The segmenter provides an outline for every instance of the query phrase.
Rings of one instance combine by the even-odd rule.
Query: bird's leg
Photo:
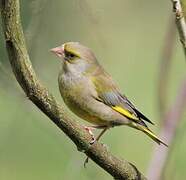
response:
[[[95,140],[90,142],[91,146],[95,141],[100,141],[99,140],[104,133],[105,133],[108,128],[109,127],[104,127],[104,128],[101,132],[95,139],[93,139]],[[101,126],[96,127],[99,128],[101,128]],[[102,125],[102,127],[103,127],[103,126]]]
[[[95,129],[104,129],[108,127],[109,126],[103,125],[91,125],[93,126],[89,126]]]
[[[95,138],[95,137],[92,131],[92,130],[97,129],[104,129],[108,126],[100,125],[93,125],[91,126],[84,126],[84,129],[91,135],[92,139],[90,143],[91,144],[93,144],[97,139],[97,142],[102,135],[101,132],[97,138]]]
[[[90,144],[92,145],[95,141],[99,141],[99,140],[101,137],[106,131],[109,127],[105,127],[101,132],[96,138],[96,140],[94,137],[94,141],[91,141]],[[86,168],[86,164],[88,163],[89,158],[88,155],[84,162],[84,168]],[[100,129],[100,126],[99,127]],[[102,125],[102,127],[103,127],[103,126]]]
[[[92,139],[90,143],[93,141],[95,141],[95,137],[92,131],[92,130],[96,129],[94,127],[90,126],[84,126],[84,129],[90,134]]]

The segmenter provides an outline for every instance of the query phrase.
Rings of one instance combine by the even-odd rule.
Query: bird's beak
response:
[[[59,57],[63,57],[64,55],[64,47],[63,46],[60,46],[50,49],[50,51]]]

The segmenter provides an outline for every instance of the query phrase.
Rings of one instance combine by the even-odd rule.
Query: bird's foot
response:
[[[87,127],[89,126],[84,126],[85,130],[87,130],[90,135],[91,135],[92,139],[90,142],[90,145],[94,144],[94,142],[99,140],[100,138],[106,131],[109,127],[105,126],[91,126]],[[93,128],[94,129],[97,128],[103,129],[99,135],[98,134],[97,138],[95,138],[93,133],[92,132]],[[84,162],[84,168],[86,168],[86,164],[88,163],[89,157],[87,156]],[[103,146],[107,146],[105,145],[103,144]],[[107,150],[107,147],[106,148]]]
[[[96,140],[96,139],[92,131],[92,130],[96,129],[94,127],[86,126],[84,126],[84,129],[91,135],[91,139],[90,144],[92,145]]]

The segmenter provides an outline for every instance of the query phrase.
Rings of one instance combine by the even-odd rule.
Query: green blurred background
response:
[[[151,128],[158,134],[161,122],[159,117],[157,95],[158,74],[159,70],[160,58],[170,15],[172,9],[170,1],[136,0],[119,0],[115,1],[111,0],[70,0],[57,1],[41,0],[33,0],[27,1],[21,0],[21,15],[28,48],[31,60],[39,78],[50,90],[53,93],[60,103],[63,103],[58,90],[57,77],[60,66],[60,62],[48,50],[67,41],[78,41],[87,46],[92,48],[100,62],[105,68],[114,78],[120,86],[122,90],[135,105],[148,117],[155,122],[156,126]],[[91,161],[85,170],[83,166],[85,155],[78,152],[74,144],[42,113],[29,101],[17,83],[11,71],[6,52],[2,31],[2,27],[0,27],[0,126],[0,180],[42,180],[72,180],[77,179],[86,180],[97,179],[108,180],[113,178],[105,172]],[[103,137],[102,142],[108,145],[109,149],[112,153],[129,161],[136,165],[144,174],[146,174],[154,145],[152,141],[142,133],[137,132],[133,129],[125,127],[119,127],[111,130]],[[168,162],[165,174],[165,179],[184,179],[185,175],[186,159],[185,155],[186,147],[186,135],[185,130],[186,122],[182,121],[178,128],[175,144],[171,151],[171,156]],[[169,75],[168,92],[168,107],[172,103],[176,96],[179,85],[185,76],[185,63],[180,43],[177,42],[174,52],[173,59]],[[85,122],[77,118],[80,124]]]

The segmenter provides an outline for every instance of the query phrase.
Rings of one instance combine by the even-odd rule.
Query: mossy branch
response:
[[[74,120],[70,118],[61,105],[58,104],[53,96],[41,83],[38,79],[32,67],[26,47],[24,36],[20,19],[20,13],[19,0],[0,0],[1,15],[5,40],[9,58],[12,68],[17,80],[29,99],[44,113],[49,117],[51,121],[57,125],[77,146],[78,150],[82,151],[101,167],[110,174],[116,179],[131,179],[129,180],[139,179],[141,180],[146,179],[137,169],[134,165],[124,160],[121,160],[114,156],[103,146],[100,143],[96,142],[92,145],[89,144],[91,138],[89,134]]]

